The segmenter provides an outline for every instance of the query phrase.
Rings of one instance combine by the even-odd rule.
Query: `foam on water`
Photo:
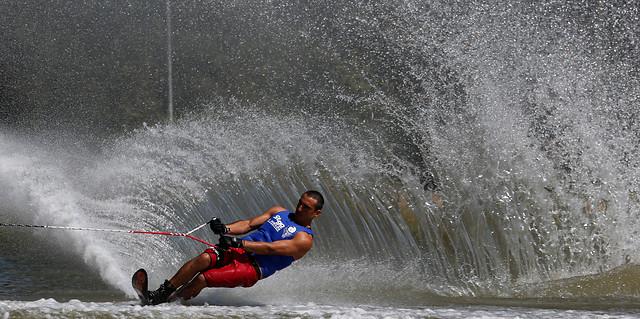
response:
[[[30,302],[0,301],[0,314],[5,318],[66,318],[71,317],[94,318],[112,317],[131,318],[231,318],[346,318],[352,319],[379,318],[532,318],[639,318],[640,314],[624,310],[608,311],[590,311],[490,306],[455,306],[408,308],[382,307],[365,305],[348,307],[310,303],[295,305],[228,306],[200,305],[186,305],[168,304],[152,307],[144,307],[127,302],[84,302],[77,300],[71,300],[67,302],[58,302],[53,299],[42,299]]]

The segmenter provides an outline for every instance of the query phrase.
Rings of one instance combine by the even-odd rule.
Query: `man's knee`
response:
[[[207,253],[203,253],[194,258],[198,266],[198,268],[204,269],[208,269],[212,266],[215,261],[213,258],[216,258],[211,256]]]
[[[197,287],[201,287],[203,288],[208,286],[208,283],[204,274],[203,273],[199,273],[194,279],[194,283]]]

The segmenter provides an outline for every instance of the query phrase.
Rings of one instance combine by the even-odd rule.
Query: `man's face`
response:
[[[317,202],[316,200],[310,197],[305,194],[303,194],[298,203],[296,207],[296,215],[306,218],[314,217],[320,212],[315,210],[315,206]]]

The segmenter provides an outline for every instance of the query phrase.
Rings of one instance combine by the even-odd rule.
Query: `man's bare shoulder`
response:
[[[270,213],[270,215],[273,215],[280,212],[284,211],[288,211],[289,210],[285,208],[280,206],[275,206],[271,208],[266,212]]]

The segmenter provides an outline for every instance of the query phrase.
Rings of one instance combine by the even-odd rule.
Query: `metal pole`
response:
[[[172,124],[173,122],[173,96],[172,73],[172,38],[171,15],[170,0],[166,0],[166,13],[167,35],[167,62],[168,72],[167,76],[168,88],[168,107],[169,123]]]

